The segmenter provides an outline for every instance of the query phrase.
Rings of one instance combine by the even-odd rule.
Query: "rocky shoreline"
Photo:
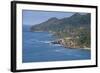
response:
[[[90,50],[90,48],[84,46],[84,47],[78,45],[80,44],[77,44],[75,40],[74,39],[74,38],[69,37],[67,38],[61,39],[57,39],[57,40],[50,42],[53,44],[59,44],[66,48],[70,48],[75,49],[76,48],[83,49]]]

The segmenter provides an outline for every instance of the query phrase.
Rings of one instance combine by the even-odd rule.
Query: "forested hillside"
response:
[[[55,17],[51,18],[46,21],[36,25],[33,26],[29,29],[33,32],[40,31],[47,31],[53,34],[55,35],[53,36],[56,36],[58,40],[57,40],[52,43],[56,43],[61,44],[65,47],[78,48],[90,48],[91,40],[90,42],[91,38],[90,34],[91,28],[90,29],[91,24],[90,26],[91,22],[91,15],[89,13],[85,14],[82,14],[76,13],[72,15],[72,16],[60,19],[59,19]]]

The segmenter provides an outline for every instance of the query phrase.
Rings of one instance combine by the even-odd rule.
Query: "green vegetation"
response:
[[[86,30],[82,30],[80,31],[78,37],[79,35],[79,40],[78,41],[81,46],[82,43],[84,47],[90,47],[91,42],[90,41],[91,39],[90,32]]]
[[[64,44],[65,47],[78,48],[90,48],[91,40],[90,42],[91,38],[90,29],[91,15],[89,13],[82,15],[78,13],[76,13],[71,16],[67,18],[58,19],[54,17],[55,18],[51,18],[46,21],[36,25],[32,26],[30,30],[33,32],[36,31],[47,31],[54,34],[54,36],[55,36],[59,39],[57,40],[62,39],[63,43],[60,44]]]

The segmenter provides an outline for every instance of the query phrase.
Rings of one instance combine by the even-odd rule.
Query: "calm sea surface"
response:
[[[50,42],[56,39],[53,35],[47,32],[30,32],[28,27],[25,27],[24,25],[23,32],[23,46],[22,55],[22,59],[23,63],[30,62],[43,62],[47,61],[45,62],[50,61],[63,61],[67,60],[65,61],[70,60],[83,60],[90,59],[91,57],[91,52],[89,50],[75,49],[65,48],[60,45],[56,44],[51,44]]]

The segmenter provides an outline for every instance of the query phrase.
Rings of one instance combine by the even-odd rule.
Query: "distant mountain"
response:
[[[58,40],[53,42],[54,43],[64,44],[63,45],[64,47],[77,48],[90,48],[91,42],[91,35],[90,30],[91,30],[90,26],[91,22],[91,15],[88,13],[83,15],[78,13],[73,14],[72,16],[63,18],[61,19],[59,19],[55,17],[51,18],[46,21],[36,25],[33,26],[32,25],[30,29],[32,32],[37,31],[46,31],[50,32],[55,36],[56,36]]]
[[[26,32],[29,32],[30,30],[31,25],[26,24],[28,25],[23,24],[22,28],[23,26],[22,31]]]
[[[75,27],[89,27],[90,25],[91,20],[90,22],[91,18],[89,13],[88,13],[84,15],[78,14],[80,13],[76,13],[72,15],[72,16],[60,19],[59,19],[55,17],[51,18],[46,21],[39,24],[35,25],[31,27],[31,31],[60,31],[68,28]]]

